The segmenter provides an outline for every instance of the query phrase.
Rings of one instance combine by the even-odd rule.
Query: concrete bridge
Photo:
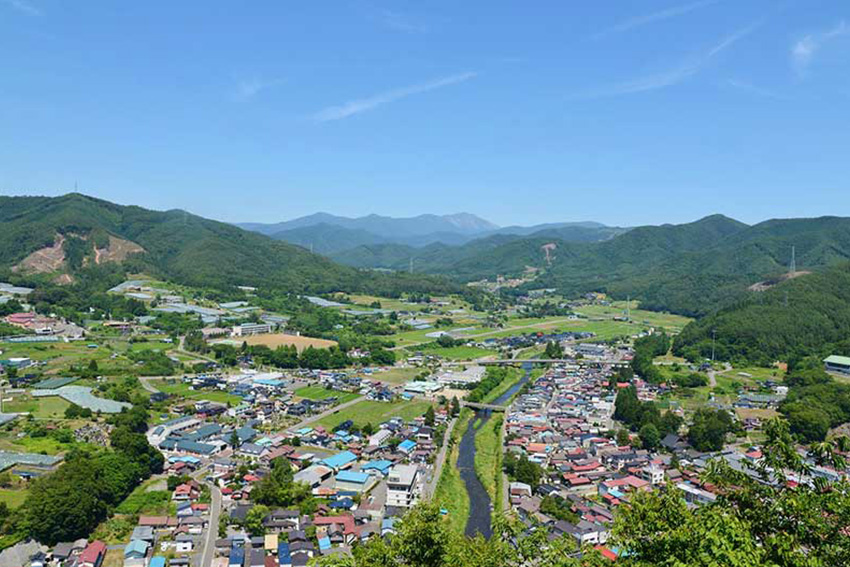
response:
[[[504,412],[508,409],[504,406],[471,402],[461,401],[460,403],[462,407],[467,407],[478,410],[489,410],[499,412]]]

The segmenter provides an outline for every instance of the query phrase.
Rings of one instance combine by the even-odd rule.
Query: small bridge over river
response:
[[[462,407],[467,407],[478,410],[488,410],[498,412],[504,412],[507,410],[506,406],[497,405],[471,402],[461,401],[460,403]]]

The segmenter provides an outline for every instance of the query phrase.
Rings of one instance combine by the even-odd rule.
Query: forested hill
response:
[[[411,277],[405,274],[388,275],[358,270],[343,266],[296,246],[223,223],[206,219],[178,210],[159,212],[132,206],[122,206],[80,194],[70,194],[59,197],[0,197],[0,278],[20,281],[72,283],[82,274],[95,270],[126,273],[145,273],[200,287],[228,287],[238,285],[265,286],[294,291],[366,290],[390,293],[402,288],[408,291],[444,291],[458,287],[434,278]]]
[[[412,259],[416,271],[445,274],[464,281],[492,278],[498,275],[518,276],[533,268],[538,276],[526,287],[553,287],[569,295],[589,291],[603,291],[622,299],[628,296],[641,300],[643,307],[699,316],[709,313],[743,296],[748,287],[760,281],[776,278],[789,269],[792,247],[796,248],[797,267],[801,270],[816,270],[850,260],[850,219],[833,217],[773,220],[750,226],[720,215],[714,215],[688,224],[638,227],[603,242],[568,242],[546,235],[530,237],[504,236],[480,239],[461,246],[433,246],[417,250],[396,246],[364,246],[349,252],[340,260],[353,265],[407,269]]]
[[[802,276],[781,283],[763,292],[749,292],[743,300],[714,314],[689,324],[675,340],[674,349],[675,354],[695,359],[711,356],[712,330],[716,331],[716,357],[720,360],[739,360],[762,364],[814,355],[821,357],[834,353],[850,354],[850,263]]]

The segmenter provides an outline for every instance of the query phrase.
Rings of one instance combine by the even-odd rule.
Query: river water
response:
[[[475,473],[474,463],[476,450],[474,440],[476,432],[488,422],[491,416],[491,410],[476,410],[476,416],[470,419],[459,446],[459,454],[457,464],[461,478],[465,485],[470,502],[470,515],[466,525],[465,534],[470,537],[480,534],[489,539],[491,535],[491,500],[485,488]],[[504,405],[530,378],[531,364],[524,364],[525,376],[498,398],[491,403],[494,405]]]

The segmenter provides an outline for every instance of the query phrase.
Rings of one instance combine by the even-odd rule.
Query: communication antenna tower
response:
[[[790,268],[789,272],[792,275],[796,274],[796,261],[795,246],[792,246],[792,250]]]

